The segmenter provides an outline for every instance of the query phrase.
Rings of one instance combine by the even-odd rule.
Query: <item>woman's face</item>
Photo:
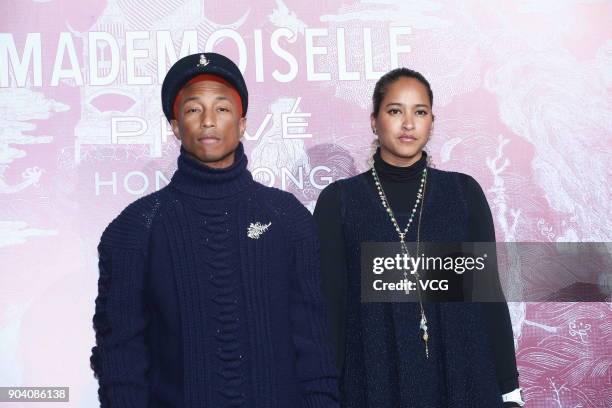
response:
[[[422,155],[422,151],[428,140],[433,123],[433,116],[426,86],[414,78],[401,77],[389,85],[383,99],[377,116],[371,115],[371,126],[377,135],[380,142],[382,159],[388,163],[397,166],[408,166],[419,160]]]

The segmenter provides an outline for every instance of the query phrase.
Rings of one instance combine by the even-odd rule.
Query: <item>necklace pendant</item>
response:
[[[425,315],[424,312],[421,312],[420,329],[427,331],[427,320]]]
[[[423,313],[422,318],[420,324],[420,328],[423,332],[422,338],[425,344],[426,357],[429,358],[428,345],[429,336],[428,333],[427,321]]]
[[[405,241],[405,233],[399,233],[400,238],[400,242],[403,244]]]
[[[429,357],[429,333],[427,333],[427,325],[420,326],[423,331],[423,340],[425,343],[425,355],[428,359]]]

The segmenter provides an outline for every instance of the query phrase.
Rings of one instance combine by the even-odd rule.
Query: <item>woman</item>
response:
[[[507,305],[503,303],[425,303],[360,303],[360,244],[367,241],[378,242],[416,241],[425,242],[495,242],[492,215],[482,190],[474,179],[464,174],[442,171],[427,167],[427,155],[424,150],[433,127],[433,94],[427,80],[420,73],[400,67],[381,77],[374,89],[371,127],[379,142],[372,169],[354,177],[333,183],[320,194],[314,214],[320,231],[323,284],[328,300],[332,330],[337,352],[344,407],[508,407],[521,405],[511,325]]]

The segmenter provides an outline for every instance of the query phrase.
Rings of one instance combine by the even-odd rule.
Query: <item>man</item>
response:
[[[247,169],[247,159],[240,139],[245,130],[248,101],[247,87],[239,70],[233,62],[218,53],[202,53],[181,58],[169,71],[162,86],[163,110],[181,144],[178,169],[166,187],[131,204],[104,230],[99,247],[99,290],[94,318],[97,346],[92,349],[91,363],[100,384],[99,393],[102,406],[128,407],[336,407],[337,389],[334,364],[329,351],[325,317],[319,289],[319,265],[314,223],[309,213],[291,194],[256,183]]]

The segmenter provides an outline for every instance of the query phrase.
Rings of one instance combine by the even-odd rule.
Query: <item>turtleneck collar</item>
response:
[[[195,158],[191,156],[181,147],[181,151],[177,161],[178,167],[171,180],[170,185],[184,193],[198,197],[211,199],[227,197],[235,194],[243,190],[253,182],[252,175],[247,169],[247,158],[245,154],[242,142],[240,142],[235,152],[234,162],[231,166],[219,169],[206,166]]]
[[[389,164],[383,160],[380,154],[380,147],[379,147],[373,157],[374,161],[374,166],[380,178],[396,182],[404,182],[421,178],[423,169],[427,166],[427,153],[423,150],[422,156],[418,161],[407,167],[400,167]]]

